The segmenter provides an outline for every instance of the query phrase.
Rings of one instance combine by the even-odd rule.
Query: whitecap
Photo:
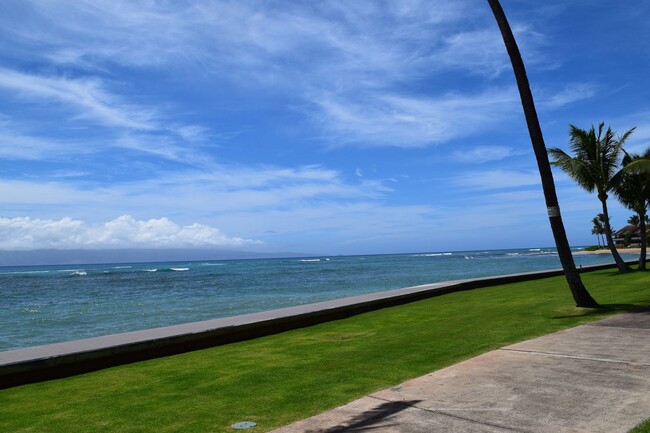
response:
[[[169,268],[173,271],[187,271],[190,269],[188,268]]]
[[[83,271],[79,271],[77,270],[69,274],[69,276],[86,276],[87,274],[87,272]]]
[[[0,272],[0,275],[5,275],[24,274],[33,274],[48,273],[51,271],[14,271],[10,272]]]
[[[301,262],[320,262],[320,259],[300,259],[302,260],[298,260]]]
[[[155,272],[158,270],[155,268],[151,268],[153,269],[145,269],[144,272]]]
[[[131,266],[116,266],[112,267],[112,269],[129,269],[133,267]]]

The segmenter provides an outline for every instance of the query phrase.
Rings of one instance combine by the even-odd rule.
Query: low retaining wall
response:
[[[363,295],[270,311],[105,336],[0,352],[0,389],[79,374],[119,365],[237,342],[340,319],[375,310],[408,303],[449,293],[563,275],[563,270],[546,271],[514,274],[472,279],[449,281]],[[613,268],[614,264],[586,266],[582,271],[590,271]]]

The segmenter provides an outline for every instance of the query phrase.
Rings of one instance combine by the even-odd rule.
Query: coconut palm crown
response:
[[[560,168],[581,187],[589,192],[596,192],[598,197],[601,202],[604,216],[605,232],[608,246],[620,271],[631,271],[630,267],[623,261],[615,247],[612,239],[607,206],[608,193],[614,189],[616,182],[616,176],[620,169],[620,164],[624,152],[622,147],[627,138],[632,134],[635,128],[629,130],[622,135],[617,137],[614,131],[609,127],[603,132],[605,124],[601,122],[598,126],[597,132],[593,124],[589,131],[570,125],[569,144],[574,156],[571,156],[559,148],[551,148],[547,150],[553,160],[551,164]]]
[[[650,148],[648,148],[643,155],[629,154],[626,153],[622,161],[623,168],[616,176],[614,192],[621,203],[626,207],[637,213],[627,222],[640,228],[640,242],[641,250],[639,262],[639,270],[646,270],[646,231],[647,209],[650,204],[650,171],[647,164],[650,163]],[[631,168],[636,168],[636,170],[631,170]]]

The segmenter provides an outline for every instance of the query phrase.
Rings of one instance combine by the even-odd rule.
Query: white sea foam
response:
[[[71,276],[86,276],[87,274],[87,272],[86,271],[82,271],[76,270],[69,274]]]
[[[153,269],[145,269],[144,272],[155,272],[158,270],[155,268],[151,268]]]
[[[0,272],[0,275],[4,275],[23,274],[35,274],[48,273],[51,271],[15,271],[11,272]]]
[[[300,259],[302,260],[298,260],[301,262],[320,262],[320,259]]]
[[[190,269],[188,268],[169,268],[173,271],[187,271]]]

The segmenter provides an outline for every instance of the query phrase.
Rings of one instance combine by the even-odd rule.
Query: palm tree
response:
[[[597,236],[598,247],[601,247],[601,236],[604,232],[603,224],[602,223],[598,216],[592,219],[593,226],[592,231],[591,233]]]
[[[648,148],[644,155],[626,154],[622,162],[623,168],[617,176],[614,192],[621,203],[626,207],[636,213],[627,222],[640,228],[640,244],[641,248],[639,260],[639,270],[646,270],[646,254],[647,250],[646,227],[646,222],[648,218],[647,209],[650,204],[650,176],[647,172],[630,170],[631,167],[638,166],[641,161],[650,161],[650,148]]]
[[[597,216],[600,222],[602,228],[601,229],[601,236],[604,237],[605,235],[605,215],[602,213],[598,213]],[[611,225],[611,216],[608,220],[609,225],[610,229],[610,233],[614,233],[614,229]],[[606,246],[606,241],[607,240],[603,239],[603,246]]]
[[[608,246],[620,272],[632,270],[622,259],[613,242],[607,203],[608,193],[612,191],[616,183],[614,178],[618,173],[623,151],[621,147],[635,128],[629,130],[617,138],[609,126],[603,135],[604,122],[600,122],[597,133],[593,125],[589,131],[587,131],[570,124],[570,146],[575,156],[570,156],[558,147],[547,150],[554,160],[552,164],[559,167],[580,186],[588,192],[596,191],[598,198],[601,202],[604,218],[605,234]]]
[[[524,65],[515,39],[504,12],[498,0],[488,0],[500,30],[513,67],[531,140],[539,170],[550,223],[560,260],[571,292],[577,306],[594,308],[598,307],[598,303],[594,300],[584,286],[576,269],[562,221],[553,178],[543,137]]]

